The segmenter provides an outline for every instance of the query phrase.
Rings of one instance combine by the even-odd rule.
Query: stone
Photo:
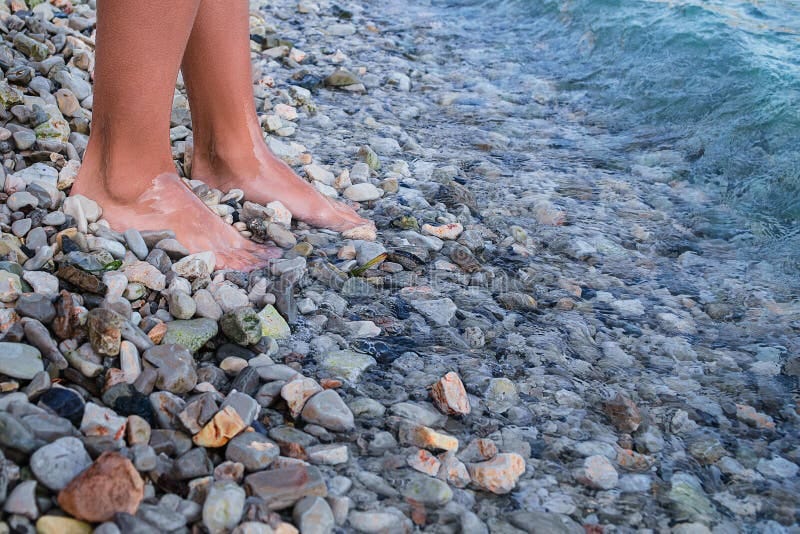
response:
[[[209,448],[215,448],[224,446],[234,437],[246,428],[245,424],[234,408],[229,406],[222,409],[203,427],[201,431],[191,439],[197,445]]]
[[[244,490],[235,483],[227,482],[216,482],[211,486],[202,508],[202,516],[203,524],[211,534],[220,534],[228,532],[234,528],[241,520],[244,510],[246,495]]]
[[[190,281],[207,276],[213,273],[216,263],[216,256],[212,251],[208,251],[189,255],[181,259],[172,265],[171,269],[180,276]]]
[[[525,532],[532,534],[542,533],[553,534],[585,534],[586,530],[579,524],[566,515],[554,513],[530,510],[520,510],[509,514],[509,519],[511,524]]]
[[[121,330],[124,322],[124,318],[113,311],[105,308],[95,308],[88,313],[87,320],[87,324],[89,335],[89,339],[95,352],[102,355],[117,356],[119,353],[122,336]]]
[[[796,477],[799,469],[797,464],[777,455],[769,459],[764,458],[760,458],[756,466],[757,471],[768,478],[779,479],[791,479]]]
[[[353,429],[355,427],[353,414],[335,390],[325,390],[311,397],[306,403],[302,413],[302,419],[309,423],[317,424],[329,430],[340,432],[345,432]]]
[[[23,317],[29,317],[37,320],[45,324],[49,324],[55,317],[56,311],[50,297],[33,293],[29,294],[21,294],[17,300],[16,307],[17,313]]]
[[[58,294],[59,288],[58,278],[49,273],[41,271],[26,271],[23,275],[23,279],[30,284],[34,292],[49,297],[54,297]]]
[[[418,471],[431,476],[436,476],[441,468],[441,461],[429,452],[423,449],[420,449],[407,457],[407,462],[409,466]]]
[[[223,315],[220,320],[220,327],[225,335],[232,341],[241,345],[253,345],[259,342],[263,336],[263,324],[259,315],[251,307],[243,307],[228,312]]]
[[[452,500],[453,496],[453,492],[446,482],[417,473],[413,473],[404,481],[402,489],[402,495],[410,501],[420,503],[424,505],[435,507],[443,506]]]
[[[718,513],[705,493],[699,480],[693,475],[681,472],[675,472],[672,477],[670,489],[667,496],[671,504],[673,521],[696,521],[704,523],[709,523],[717,519]]]
[[[241,463],[248,472],[254,472],[263,470],[270,466],[277,458],[280,453],[279,447],[273,442],[261,434],[254,432],[244,432],[231,439],[227,446],[225,454],[225,458],[230,461]]]
[[[294,506],[293,513],[293,518],[295,524],[303,534],[330,534],[333,530],[335,526],[335,522],[333,513],[326,500],[318,496],[307,496],[302,499]]]
[[[166,332],[161,343],[166,344],[176,344],[181,345],[194,354],[198,351],[211,339],[218,334],[218,326],[216,321],[206,318],[188,320],[178,320],[168,323]]]
[[[172,290],[167,295],[167,300],[170,314],[175,318],[181,320],[186,320],[190,319],[195,315],[197,308],[196,302],[189,293],[179,290]]]
[[[251,396],[245,393],[237,391],[234,388],[228,395],[220,407],[223,409],[229,406],[235,410],[242,420],[245,426],[249,426],[256,418],[260,411],[260,407],[257,401]],[[238,385],[234,381],[233,386]]]
[[[756,428],[767,429],[775,429],[775,423],[772,417],[766,414],[758,412],[756,409],[751,406],[739,404],[736,404],[736,414],[738,419],[743,422]]]
[[[222,309],[213,297],[211,293],[204,289],[196,291],[192,298],[195,300],[196,309],[195,314],[200,317],[210,319],[216,322],[222,317],[223,313]]]
[[[0,374],[19,379],[26,380],[31,380],[38,373],[42,372],[44,368],[40,351],[34,347],[26,344],[18,343],[0,342]]]
[[[114,411],[110,409],[91,402],[85,404],[83,417],[81,421],[80,428],[81,432],[86,436],[109,437],[114,440],[121,439],[124,435],[127,422],[127,418],[118,416]]]
[[[146,350],[143,355],[143,360],[154,366],[157,372],[156,388],[176,394],[183,394],[191,391],[197,383],[197,376],[194,358],[189,350],[180,345],[172,344],[165,344],[152,347]]]
[[[148,248],[140,232],[135,229],[128,229],[123,234],[125,241],[129,248],[139,260],[144,261],[148,254]]]
[[[478,438],[472,440],[459,454],[459,458],[466,462],[473,463],[492,459],[498,454],[498,448],[494,441],[486,438]]]
[[[455,240],[461,235],[464,230],[463,226],[459,223],[452,223],[439,226],[435,226],[428,224],[421,225],[422,234],[431,235],[444,240]]]
[[[129,282],[134,283],[140,283],[151,290],[160,291],[164,290],[166,286],[166,277],[156,267],[145,261],[138,261],[126,267],[123,271]]]
[[[467,464],[468,471],[473,484],[481,489],[497,494],[505,494],[513,490],[519,478],[525,471],[525,460],[517,453],[502,453],[497,455],[491,460],[479,463]]]
[[[58,495],[58,504],[65,512],[78,519],[95,523],[112,520],[117,513],[135,514],[144,496],[144,483],[130,460],[115,452],[105,452],[87,469],[70,482]]]
[[[26,191],[20,191],[12,194],[6,199],[6,204],[11,211],[15,211],[30,210],[37,207],[39,202],[35,196]]]
[[[343,444],[326,444],[322,445],[315,445],[307,448],[306,451],[308,457],[308,461],[313,464],[324,465],[338,465],[346,463],[349,459],[349,450],[347,446]]]
[[[631,433],[636,431],[639,427],[642,421],[641,413],[636,405],[631,399],[618,392],[613,399],[604,403],[603,407],[606,414],[609,417],[620,432]]]
[[[0,270],[0,302],[7,303],[14,302],[22,292],[22,285],[19,275],[4,270]]]
[[[26,480],[18,484],[11,492],[6,499],[2,510],[8,514],[15,514],[20,515],[32,520],[39,516],[38,512],[35,493],[37,484],[36,480]]]
[[[36,522],[36,530],[37,534],[91,534],[93,531],[91,525],[85,522],[67,517],[50,515],[46,515],[39,518]]]
[[[59,491],[65,488],[74,478],[91,465],[92,461],[80,440],[74,437],[62,437],[34,452],[30,460],[30,468],[40,483],[53,491]]]
[[[323,497],[327,496],[327,487],[320,471],[316,467],[296,464],[250,474],[245,479],[245,484],[250,494],[262,499],[270,510],[281,510],[290,507],[305,496],[318,496]]]
[[[434,324],[441,326],[448,326],[457,311],[457,307],[451,299],[447,298],[442,299],[418,300],[411,300],[412,307]]]
[[[606,456],[597,455],[586,457],[582,469],[578,472],[577,477],[580,482],[590,487],[598,489],[607,490],[616,487],[619,478],[616,470],[609,460]]]
[[[512,381],[506,378],[492,378],[485,392],[485,402],[488,409],[493,413],[502,414],[518,404],[519,398],[516,386]]]
[[[80,426],[85,410],[85,403],[78,393],[71,389],[60,387],[52,387],[40,395],[39,400],[39,404],[46,407],[54,413],[59,416],[69,420],[75,427]]]
[[[291,329],[285,320],[271,304],[267,304],[257,315],[261,323],[261,335],[275,339],[285,339],[291,336]]]
[[[380,198],[383,194],[382,190],[372,184],[367,182],[365,183],[354,184],[346,188],[343,193],[345,197],[349,199],[349,200],[361,202],[376,200]]]
[[[447,482],[452,486],[459,488],[465,488],[470,484],[471,478],[467,467],[452,451],[448,451],[438,456],[441,464],[437,477]]]
[[[333,185],[336,176],[328,170],[316,164],[310,164],[302,167],[309,179],[320,182],[329,186]]]
[[[398,438],[401,443],[431,450],[457,451],[459,446],[458,439],[454,437],[438,432],[428,427],[409,421],[403,421],[398,428]]]
[[[372,356],[347,350],[341,350],[332,352],[322,357],[319,363],[320,368],[328,373],[346,380],[350,382],[357,382],[362,373],[371,366],[376,364],[376,360]]]
[[[286,402],[291,415],[295,420],[299,417],[308,399],[324,389],[313,379],[298,376],[297,378],[286,383],[281,389],[281,396]]]
[[[453,372],[449,372],[431,387],[431,395],[437,407],[444,413],[448,415],[466,415],[470,413],[471,409],[469,401],[463,383],[457,373]]]

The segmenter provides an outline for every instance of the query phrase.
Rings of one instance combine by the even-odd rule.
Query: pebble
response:
[[[336,391],[328,389],[315,394],[306,402],[302,412],[302,417],[306,422],[319,425],[329,430],[340,432],[346,432],[354,428],[354,417],[348,406],[344,402]]]
[[[39,449],[31,456],[30,467],[39,482],[51,490],[60,491],[79,474],[91,465],[92,461],[80,440],[73,437],[63,437]]]
[[[328,534],[332,532],[335,526],[335,522],[332,510],[324,498],[317,496],[307,496],[302,499],[294,506],[293,513],[294,522],[301,533],[316,534]]]
[[[327,493],[327,488],[318,467],[295,464],[251,474],[245,478],[245,484],[250,494],[264,500],[268,508],[272,510],[281,510],[292,506],[304,497],[311,496],[325,497]]]
[[[246,495],[244,490],[237,485],[229,482],[217,482],[212,485],[204,502],[202,512],[203,524],[211,534],[219,534],[228,532],[239,524],[244,511]]]
[[[144,497],[144,482],[130,461],[119,453],[113,452],[105,452],[88,468],[71,481],[58,495],[58,504],[65,511],[77,519],[95,523],[112,520],[117,513],[134,514]]]
[[[516,485],[519,478],[525,471],[525,460],[517,453],[500,453],[490,460],[483,462],[467,464],[468,470],[472,483],[484,490],[497,494],[503,494],[511,492]]]
[[[38,373],[42,372],[44,368],[40,351],[29,345],[17,343],[0,342],[0,373],[11,377],[26,380],[30,380]]]
[[[465,388],[459,376],[453,372],[449,372],[431,387],[431,396],[439,409],[444,413],[448,415],[466,415],[470,413],[471,409]]]

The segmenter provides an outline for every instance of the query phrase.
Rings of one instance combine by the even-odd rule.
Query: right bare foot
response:
[[[217,269],[250,270],[264,266],[269,259],[280,257],[281,250],[270,247],[260,246],[242,237],[232,226],[228,225],[187,188],[175,173],[162,173],[154,178],[150,187],[136,197],[123,200],[105,190],[102,180],[94,176],[80,174],[72,189],[72,194],[81,194],[99,203],[103,210],[103,216],[115,231],[124,231],[131,228],[139,230],[157,230],[168,229],[175,232],[177,240],[191,252],[213,251],[217,259]]]

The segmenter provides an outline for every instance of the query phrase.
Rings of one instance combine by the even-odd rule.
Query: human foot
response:
[[[140,230],[157,230],[168,229],[175,232],[177,240],[193,253],[212,250],[217,257],[217,269],[250,270],[264,266],[269,259],[280,257],[281,253],[279,249],[260,246],[240,236],[238,232],[209,210],[207,206],[187,188],[176,174],[164,173],[157,176],[143,193],[129,200],[122,200],[107,191],[102,180],[90,175],[80,175],[72,189],[72,194],[81,194],[99,203],[103,210],[103,216],[115,231],[123,231],[132,228]]]
[[[223,190],[237,188],[244,191],[246,199],[261,204],[278,200],[292,213],[294,218],[315,226],[342,232],[360,226],[374,226],[373,222],[359,216],[352,208],[320,193],[308,182],[300,177],[287,165],[273,154],[263,142],[257,141],[255,149],[250,151],[238,149],[233,153],[221,154],[213,150],[206,150],[200,147],[195,147],[192,165],[192,177],[202,181],[213,187]]]

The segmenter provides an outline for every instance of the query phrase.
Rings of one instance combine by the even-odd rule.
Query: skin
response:
[[[116,231],[173,229],[178,240],[192,252],[212,250],[217,254],[218,268],[250,270],[281,254],[278,250],[258,245],[244,238],[209,209],[183,184],[174,169],[169,141],[171,106],[178,69],[182,65],[191,105],[194,135],[193,177],[219,189],[241,188],[248,199],[260,203],[279,200],[299,219],[318,226],[341,231],[369,223],[343,204],[327,199],[270,152],[263,140],[253,99],[249,51],[248,0],[170,0],[168,9],[159,0],[138,0],[134,2],[98,2],[96,62],[92,130],[81,170],[72,189],[72,194],[82,194],[100,203],[104,217]]]

